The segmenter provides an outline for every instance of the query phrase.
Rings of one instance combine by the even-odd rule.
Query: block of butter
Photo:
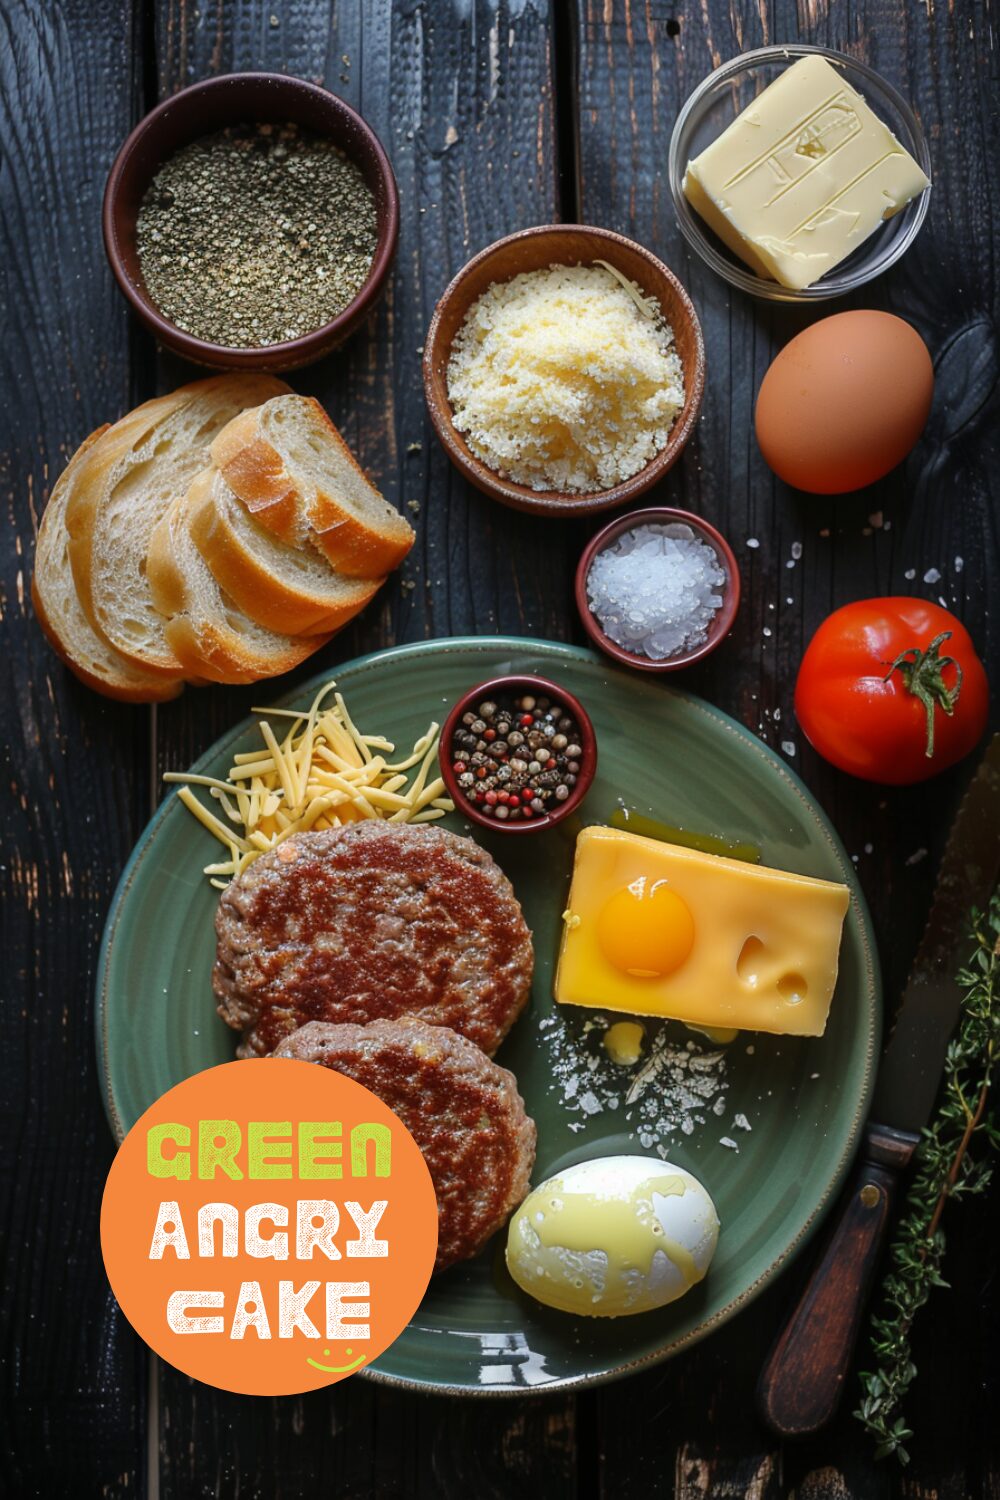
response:
[[[731,123],[721,136],[688,164],[682,186],[687,200],[723,241],[759,275],[799,291],[815,282],[857,248],[875,229],[930,185],[924,172],[841,73],[821,56],[811,54],[792,65]]]
[[[730,1028],[802,1035],[823,1034],[838,973],[838,956],[850,892],[842,884],[761,867],[605,827],[589,827],[579,834],[554,994],[559,1003],[675,1019],[703,1028]]]

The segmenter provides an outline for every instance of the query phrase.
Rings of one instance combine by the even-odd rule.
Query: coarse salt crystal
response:
[[[627,650],[654,660],[664,660],[695,649],[706,641],[710,623],[722,603],[726,577],[715,550],[686,525],[643,525],[623,534],[596,556],[587,575],[588,604],[610,640]]]

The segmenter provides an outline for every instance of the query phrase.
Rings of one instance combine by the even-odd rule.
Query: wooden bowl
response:
[[[718,530],[696,515],[676,508],[658,507],[631,512],[615,520],[598,532],[585,549],[578,563],[575,579],[575,598],[582,623],[589,636],[600,649],[616,661],[643,671],[662,673],[678,670],[702,659],[716,649],[731,629],[739,606],[741,590],[740,575],[734,552]],[[722,603],[709,624],[706,641],[691,651],[658,661],[623,648],[607,635],[589,606],[587,579],[594,558],[624,533],[642,525],[664,525],[680,523],[687,526],[714,551],[726,575]]]
[[[162,102],[136,126],[117,154],[107,181],[103,205],[103,229],[106,252],[118,285],[136,313],[162,344],[195,363],[219,368],[261,371],[284,371],[312,363],[344,341],[363,322],[382,291],[397,245],[399,220],[397,187],[389,161],[376,135],[356,111],[328,91],[298,78],[268,73],[246,73],[218,76],[190,86]],[[136,247],[136,222],[142,199],[153,176],[168,157],[193,140],[234,125],[256,122],[292,123],[330,139],[356,163],[375,198],[377,217],[377,245],[371,268],[362,290],[334,320],[299,338],[255,349],[222,347],[181,331],[161,313],[146,291]]]
[[[483,493],[515,509],[543,515],[577,515],[607,510],[638,497],[656,483],[678,459],[694,428],[700,409],[705,381],[705,356],[700,324],[687,293],[670,270],[642,246],[609,230],[577,225],[551,225],[526,229],[500,240],[476,255],[452,281],[436,306],[426,338],[423,359],[423,378],[428,411],[438,436],[458,470]],[[492,284],[553,265],[589,264],[599,259],[609,263],[658,301],[673,333],[684,371],[685,403],[676,418],[666,445],[642,471],[609,490],[577,495],[553,491],[540,492],[505,479],[478,460],[455,425],[447,391],[447,367],[453,340],[471,306]]]
[[[442,778],[458,813],[479,825],[497,833],[528,834],[552,827],[577,810],[593,782],[597,766],[597,743],[592,721],[577,697],[550,680],[530,675],[508,675],[489,680],[473,686],[457,700],[446,718],[440,737],[439,761]],[[580,732],[581,760],[577,780],[568,797],[551,811],[524,821],[501,821],[481,811],[462,788],[452,767],[451,746],[454,733],[465,713],[476,708],[485,699],[517,696],[525,693],[546,697],[565,706],[576,722]]]

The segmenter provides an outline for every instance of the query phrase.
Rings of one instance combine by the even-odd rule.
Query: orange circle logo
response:
[[[365,1087],[327,1068],[288,1058],[231,1062],[202,1072],[169,1089],[134,1125],[117,1153],[106,1184],[100,1219],[105,1268],[116,1298],[132,1326],[154,1351],[186,1374],[232,1392],[260,1395],[296,1394],[341,1380],[376,1359],[402,1331],[419,1305],[433,1270],[439,1225],[433,1184],[418,1147],[398,1117]]]

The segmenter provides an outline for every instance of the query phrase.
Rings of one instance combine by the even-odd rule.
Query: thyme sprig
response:
[[[864,1398],[855,1414],[874,1440],[876,1459],[893,1455],[904,1465],[910,1460],[905,1444],[913,1436],[902,1413],[903,1401],[917,1373],[911,1354],[911,1333],[915,1318],[935,1287],[948,1287],[940,1272],[946,1248],[941,1216],[948,1200],[984,1192],[992,1176],[991,1150],[1000,1149],[1000,1126],[989,1108],[991,1080],[1000,1054],[1000,891],[995,892],[986,911],[971,913],[971,937],[975,945],[970,961],[956,977],[964,993],[959,1026],[947,1050],[940,1098],[916,1153],[916,1170],[890,1250],[891,1268],[882,1287],[882,1307],[871,1319],[871,1346],[877,1369],[859,1374]],[[981,1154],[972,1155],[973,1144],[982,1146]]]

